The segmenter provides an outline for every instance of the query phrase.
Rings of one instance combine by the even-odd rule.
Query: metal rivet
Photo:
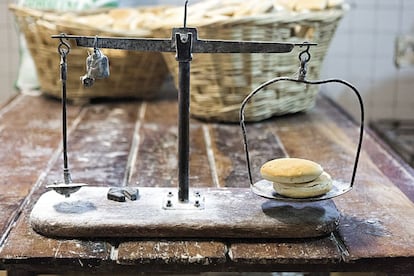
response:
[[[186,34],[182,34],[180,37],[182,43],[187,43],[188,41],[188,35]]]

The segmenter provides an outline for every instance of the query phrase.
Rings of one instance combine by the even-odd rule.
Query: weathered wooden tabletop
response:
[[[42,97],[20,95],[0,110],[0,183],[1,187],[0,198],[0,268],[12,271],[55,272],[76,271],[112,272],[121,271],[152,271],[181,272],[204,271],[390,271],[398,273],[414,271],[414,171],[395,157],[369,132],[365,134],[361,159],[354,190],[333,200],[341,214],[340,223],[337,231],[325,237],[306,239],[167,239],[58,239],[46,238],[33,231],[28,222],[29,213],[37,200],[46,190],[45,186],[61,178],[61,106],[59,101]],[[99,186],[120,186],[125,184],[150,187],[155,186],[163,187],[177,185],[175,179],[177,163],[177,101],[173,97],[156,101],[121,101],[87,104],[82,106],[70,105],[68,110],[70,162],[73,179]],[[283,156],[301,157],[317,161],[336,178],[347,178],[352,170],[358,127],[330,102],[320,97],[315,108],[306,113],[280,117],[248,125],[248,134],[252,142],[254,177],[258,177],[258,166],[265,160]],[[248,187],[248,182],[240,128],[238,124],[209,123],[191,119],[191,144],[190,181],[213,187]]]

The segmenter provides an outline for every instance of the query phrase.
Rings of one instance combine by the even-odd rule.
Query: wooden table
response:
[[[226,271],[385,271],[399,273],[414,271],[414,171],[394,155],[370,132],[365,134],[361,159],[354,190],[333,200],[341,214],[338,230],[325,237],[306,239],[156,239],[53,239],[42,236],[33,231],[28,222],[30,212],[40,195],[46,191],[45,185],[61,179],[61,102],[40,96],[20,95],[0,109],[0,183],[1,187],[0,202],[0,268],[15,272],[31,272],[54,273],[72,271],[114,272],[161,271],[167,272]],[[73,179],[100,186],[122,186],[125,182],[125,176],[130,169],[129,185],[142,186],[176,186],[176,181],[171,181],[171,177],[176,175],[177,103],[173,96],[159,101],[116,101],[86,104],[81,106],[70,105],[68,110],[70,162]],[[258,166],[263,160],[284,156],[308,158],[319,162],[335,177],[344,177],[351,174],[358,128],[347,116],[327,99],[320,97],[315,108],[306,113],[280,117],[258,123],[248,125],[249,138],[254,139],[253,148],[258,160],[254,161],[254,177],[258,177]],[[210,123],[191,119],[191,146],[190,181],[207,184],[211,187],[249,187],[239,124]]]

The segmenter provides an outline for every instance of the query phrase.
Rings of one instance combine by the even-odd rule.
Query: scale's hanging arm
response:
[[[261,41],[238,41],[208,40],[198,39],[197,28],[188,28],[186,24],[187,14],[187,8],[188,0],[185,4],[183,28],[172,28],[172,35],[170,39],[125,38],[109,37],[84,36],[68,35],[63,34],[51,36],[52,38],[67,39],[74,39],[77,45],[82,47],[118,49],[148,52],[175,52],[179,67],[178,84],[179,95],[178,148],[178,179],[179,187],[178,196],[180,202],[188,202],[189,196],[189,120],[190,88],[190,64],[193,53],[290,53],[295,46],[301,46],[305,45],[310,46],[317,45],[314,43],[285,43]]]
[[[265,198],[274,199],[285,201],[315,201],[333,198],[341,195],[349,191],[353,188],[361,150],[364,130],[364,120],[365,114],[363,101],[362,97],[357,88],[350,83],[344,80],[335,78],[322,80],[306,80],[307,68],[307,64],[310,60],[311,56],[309,52],[309,45],[307,48],[299,54],[300,65],[298,78],[284,77],[277,77],[263,83],[246,96],[240,107],[240,124],[242,131],[248,175],[251,189],[256,194]],[[349,88],[357,98],[359,104],[360,112],[359,132],[358,141],[356,148],[354,163],[351,177],[348,184],[342,181],[333,180],[333,188],[328,192],[319,196],[299,198],[290,197],[291,198],[280,195],[273,190],[273,183],[263,179],[254,183],[253,179],[249,151],[246,126],[244,113],[246,106],[251,99],[265,88],[270,85],[278,83],[279,82],[287,82],[302,83],[308,85],[319,85],[333,83],[341,84]]]
[[[58,46],[58,52],[61,56],[60,65],[60,77],[62,84],[62,139],[63,151],[62,149],[63,157],[63,182],[53,184],[46,187],[54,190],[58,193],[68,197],[73,193],[77,191],[82,187],[86,185],[85,183],[73,183],[70,172],[68,163],[67,148],[67,128],[66,101],[67,103],[66,96],[67,68],[67,57],[70,51],[70,45],[65,41],[64,38],[60,38],[60,42]]]

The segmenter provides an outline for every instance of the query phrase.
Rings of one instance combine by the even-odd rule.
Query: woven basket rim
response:
[[[333,21],[343,16],[345,9],[335,8],[337,9],[330,9],[318,11],[306,12],[282,12],[273,14],[271,13],[252,16],[241,17],[237,18],[230,18],[226,20],[222,20],[213,22],[207,22],[198,26],[219,26],[249,24],[259,25],[262,24],[272,24],[279,23],[283,24],[299,22],[308,21]]]
[[[162,56],[158,53],[141,53],[129,51],[108,51],[107,54],[113,65],[122,70],[111,71],[111,78],[95,84],[95,89],[85,89],[81,84],[78,77],[85,73],[85,65],[83,61],[86,57],[86,49],[72,50],[68,61],[72,77],[68,78],[67,99],[75,101],[82,99],[101,98],[121,98],[130,97],[144,99],[153,99],[159,97],[163,81],[168,74],[168,69]],[[74,34],[83,35],[88,34],[104,36],[117,36],[124,37],[128,35],[114,30],[97,29],[99,26],[94,25],[70,24],[62,20],[55,14],[39,10],[9,5],[10,9],[14,14],[20,31],[25,35],[27,46],[34,59],[36,69],[38,73],[40,89],[44,94],[57,98],[61,98],[61,90],[57,72],[54,68],[59,68],[57,47],[51,38],[51,35],[64,32]],[[139,76],[131,74],[132,70],[121,69],[140,65],[145,61],[145,69],[132,71],[139,72]],[[74,58],[82,58],[80,63],[72,62]],[[118,56],[117,52],[122,52],[123,56]],[[126,75],[131,76],[125,80]]]
[[[310,21],[319,22],[331,22],[340,19],[351,7],[346,3],[341,4],[343,5],[322,10],[302,11],[303,12],[293,11],[288,11],[273,13],[265,13],[257,15],[246,16],[233,18],[233,17],[224,19],[222,18],[207,20],[203,22],[197,22],[193,24],[189,21],[188,24],[198,27],[218,28],[241,25],[254,25],[256,26],[274,24],[286,24]],[[167,29],[167,26],[164,26],[154,29],[154,31],[161,31]]]
[[[50,9],[41,10],[18,6],[15,4],[10,4],[9,9],[18,17],[31,17],[37,20],[45,22],[53,23],[56,27],[71,28],[75,28],[83,30],[88,31],[103,33],[108,36],[128,37],[132,36],[147,37],[151,37],[151,30],[138,29],[136,30],[117,30],[96,26],[96,25],[92,27],[89,25],[71,21],[63,18],[59,18],[59,20],[56,20],[58,15],[66,14],[62,11],[48,10]],[[98,14],[110,10],[110,8],[100,8],[95,10],[83,11],[70,11],[70,13],[78,16]]]

